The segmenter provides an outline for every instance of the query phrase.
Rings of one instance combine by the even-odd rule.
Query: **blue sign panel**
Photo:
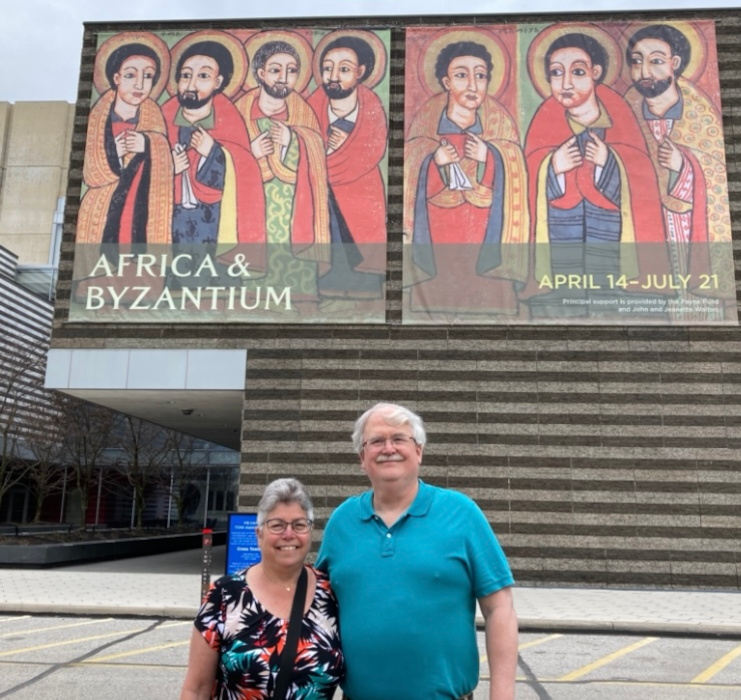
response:
[[[257,515],[253,513],[229,513],[228,518],[227,545],[226,554],[226,575],[233,574],[260,562],[261,556],[256,532],[257,522]]]

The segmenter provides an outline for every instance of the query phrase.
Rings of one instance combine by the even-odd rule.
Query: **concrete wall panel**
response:
[[[5,167],[31,167],[48,166],[67,167],[72,118],[69,102],[17,102],[12,107],[10,128]]]

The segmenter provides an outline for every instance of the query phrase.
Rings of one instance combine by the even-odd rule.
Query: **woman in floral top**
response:
[[[180,700],[272,700],[286,637],[294,592],[310,546],[313,509],[303,486],[294,479],[279,479],[267,487],[258,507],[258,540],[262,555],[262,562],[237,574],[223,577],[212,585],[196,618],[191,644],[188,670]],[[344,672],[344,659],[341,651],[337,622],[337,603],[326,576],[310,567],[306,567],[308,575],[306,599],[296,655],[285,700],[331,700]]]

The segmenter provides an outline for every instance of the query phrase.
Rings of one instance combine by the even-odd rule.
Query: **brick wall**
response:
[[[400,402],[423,414],[430,434],[422,471],[427,481],[465,491],[479,502],[503,543],[520,582],[739,588],[741,553],[741,338],[738,329],[700,328],[464,327],[401,327],[401,254],[403,67],[403,19],[342,20],[342,25],[393,27],[392,70],[387,324],[380,326],[240,326],[85,326],[66,323],[82,161],[96,31],[125,30],[134,25],[91,25],[87,26],[65,222],[65,240],[53,346],[59,347],[247,347],[248,359],[243,424],[240,508],[254,507],[265,484],[280,475],[295,475],[307,483],[318,507],[317,543],[324,523],[336,504],[367,486],[350,446],[349,434],[356,415],[378,400]],[[591,19],[716,19],[737,275],[741,261],[740,172],[735,133],[741,122],[741,31],[741,10],[662,14],[600,15]],[[549,18],[480,16],[475,22],[530,21]],[[336,26],[338,21],[302,20],[303,26]],[[453,22],[451,18],[424,19],[424,24]],[[289,21],[259,22],[264,26],[288,26]],[[228,28],[226,21],[194,26]]]

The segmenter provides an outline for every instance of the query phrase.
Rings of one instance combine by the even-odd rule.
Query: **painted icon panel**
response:
[[[573,23],[409,28],[406,36],[404,254],[404,323],[700,325],[738,324],[714,26],[713,21],[659,23]]]
[[[93,105],[89,117],[78,225],[70,319],[75,321],[196,322],[377,323],[385,321],[386,218],[389,31],[341,30],[208,30],[191,32],[125,32],[101,36],[95,62]]]

